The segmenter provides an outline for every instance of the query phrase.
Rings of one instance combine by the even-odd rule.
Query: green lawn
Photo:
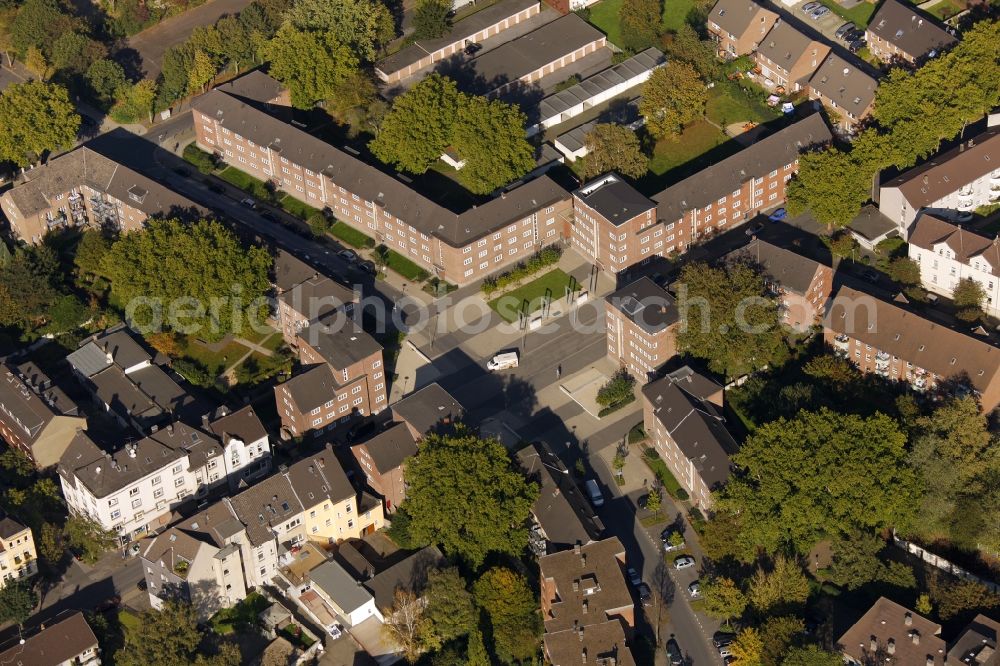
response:
[[[308,220],[314,214],[320,212],[320,210],[308,205],[289,194],[287,194],[280,199],[280,206],[288,213],[297,217],[302,220]]]
[[[419,282],[427,279],[431,275],[417,264],[406,257],[392,250],[389,250],[386,266],[403,277],[412,281]]]
[[[684,130],[678,140],[674,141],[667,139],[658,141],[649,164],[649,168],[652,173],[661,176],[669,171],[678,167],[692,162],[712,149],[729,141],[728,137],[716,127],[705,121],[698,121]],[[708,164],[691,169],[692,173]]]
[[[590,17],[589,21],[607,35],[609,41],[617,45],[622,45],[621,29],[619,19],[619,12],[623,0],[602,0],[590,8]],[[686,21],[689,14],[695,6],[694,0],[664,0],[663,19],[662,25],[667,30],[676,32]]]
[[[840,16],[846,21],[854,23],[857,27],[862,29],[866,27],[871,17],[875,10],[875,4],[868,2],[862,2],[856,6],[850,9],[846,9],[836,2],[836,0],[820,0],[822,4],[829,8],[832,12]]]
[[[663,460],[658,457],[652,457],[644,454],[642,458],[645,463],[655,475],[663,487],[671,497],[677,499],[679,493],[685,493],[680,496],[686,498],[686,493],[680,485]]]
[[[926,10],[939,19],[943,21],[965,10],[964,4],[953,0],[942,0]]]
[[[518,315],[527,300],[526,312],[530,314],[541,308],[543,304],[543,299],[548,289],[552,301],[565,297],[566,289],[570,284],[570,276],[561,269],[556,268],[525,284],[489,302],[490,307],[508,322],[514,322],[518,320]],[[577,283],[574,288],[580,289]]]
[[[706,110],[707,117],[713,122],[723,127],[735,122],[752,121],[759,124],[777,118],[780,114],[777,108],[770,107],[762,100],[751,96],[745,92],[734,82],[726,80],[718,83],[709,91],[709,98]]]
[[[336,221],[328,232],[336,238],[356,248],[373,247],[375,243],[373,239],[345,223],[341,221]]]
[[[211,617],[209,622],[215,631],[220,634],[229,634],[235,631],[243,631],[253,628],[257,621],[258,616],[270,603],[267,598],[255,592],[250,594],[243,600],[231,608],[224,608]]]
[[[266,200],[270,198],[270,193],[263,181],[261,181],[232,166],[227,166],[219,175],[219,177],[231,184],[247,192],[257,198],[262,200]]]

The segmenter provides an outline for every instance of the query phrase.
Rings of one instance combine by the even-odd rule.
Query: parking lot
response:
[[[835,31],[847,22],[846,20],[831,10],[825,15],[817,19],[813,19],[801,10],[811,0],[804,0],[788,8],[789,12],[802,23],[818,32],[832,44],[845,46],[844,42],[836,38]]]

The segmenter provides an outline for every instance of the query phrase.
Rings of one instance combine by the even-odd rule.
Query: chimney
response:
[[[871,652],[876,652],[878,648],[878,645],[877,640],[875,636],[871,636],[870,641],[869,648]]]
[[[586,664],[587,662],[587,652],[586,648],[583,648],[581,655],[581,663]]]
[[[905,626],[912,626],[912,615],[910,612],[906,612],[904,616],[904,622]]]
[[[206,414],[202,415],[202,422],[203,426],[207,428],[210,424],[210,418],[209,414]]]
[[[887,654],[891,655],[895,654],[895,640],[890,638],[887,642]]]
[[[574,553],[578,555],[581,553],[581,545],[579,541],[577,541],[574,545]]]
[[[914,645],[919,645],[920,643],[920,636],[919,632],[915,631],[911,631],[913,632],[910,632],[910,637]]]

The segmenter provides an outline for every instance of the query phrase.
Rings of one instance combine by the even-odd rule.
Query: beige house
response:
[[[0,522],[0,579],[0,588],[4,587],[7,582],[29,577],[37,573],[37,556],[32,533],[30,529],[8,517],[4,517]]]

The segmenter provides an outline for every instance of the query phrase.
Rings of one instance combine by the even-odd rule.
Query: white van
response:
[[[585,484],[585,486],[591,502],[593,506],[598,508],[604,505],[604,499],[596,480],[592,479],[588,479]]]
[[[519,366],[519,360],[517,352],[507,352],[498,354],[488,361],[486,365],[487,369],[491,371],[501,370],[515,368]]]

